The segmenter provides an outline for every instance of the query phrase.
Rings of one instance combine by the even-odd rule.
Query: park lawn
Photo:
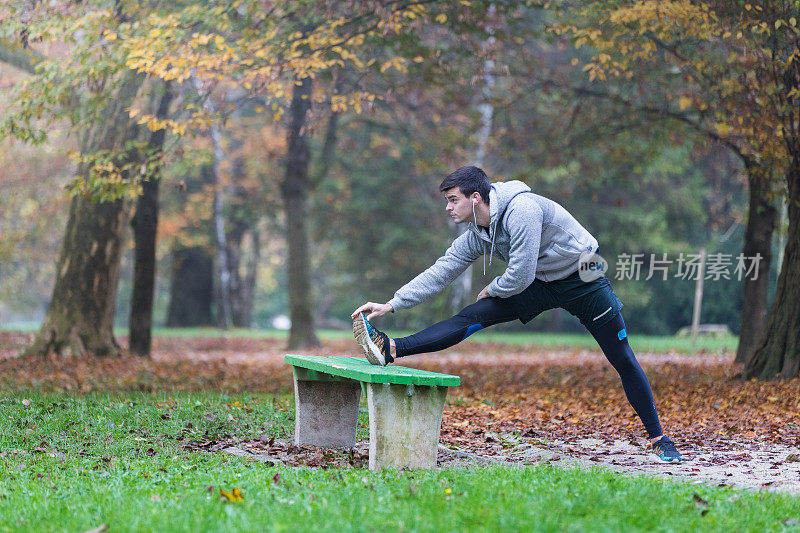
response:
[[[509,332],[505,331],[487,330],[471,336],[466,343],[503,343],[515,345],[529,345],[546,348],[576,348],[599,349],[593,337],[588,333]],[[693,344],[691,338],[672,336],[660,336],[632,335],[629,340],[634,351],[639,352],[668,353],[672,351],[677,353],[692,354],[702,351],[711,352],[720,352],[724,350],[735,353],[738,343],[738,336],[730,335],[717,338],[709,336],[700,338]],[[288,339],[288,332],[275,330],[241,329],[223,330],[216,328],[154,328],[154,335],[164,337],[200,338],[205,337],[231,337]],[[349,340],[353,338],[352,332],[348,330],[319,330],[319,337],[324,340]],[[409,335],[412,331],[386,330],[390,337],[399,337]],[[123,335],[128,334],[126,329],[119,329],[116,334]]]
[[[647,478],[631,478],[597,468],[590,471],[566,470],[544,464],[516,468],[498,466],[411,472],[390,470],[375,473],[361,468],[297,468],[274,466],[224,454],[186,451],[185,442],[225,438],[291,437],[293,410],[290,396],[198,393],[59,394],[47,395],[7,392],[0,402],[0,531],[83,531],[106,524],[110,531],[388,530],[443,531],[520,530],[543,531],[664,531],[668,530],[773,531],[798,528],[800,500],[786,495],[751,492]],[[231,493],[235,487],[242,491],[242,501],[232,502],[220,496],[220,489]]]
[[[466,343],[503,343],[515,345],[529,345],[546,348],[576,348],[599,349],[593,337],[588,333],[552,333],[530,332],[511,332],[487,330],[479,332],[468,339]],[[733,335],[716,338],[712,337],[699,337],[694,345],[690,338],[671,336],[658,336],[632,335],[629,340],[633,349],[638,352],[668,353],[672,351],[677,353],[692,354],[702,351],[711,352],[720,352],[724,350],[735,353],[738,343],[738,337]],[[223,330],[216,328],[154,328],[154,336],[166,337],[195,338],[212,337],[289,339],[286,331],[273,330],[241,329]],[[353,336],[352,331],[332,330],[319,330],[319,337],[324,340],[351,340]],[[414,332],[386,330],[391,337],[399,337],[408,335]],[[128,330],[120,329],[117,334],[126,335]]]
[[[635,353],[665,353],[674,352],[684,354],[692,354],[700,352],[735,352],[738,344],[738,336],[730,335],[719,337],[699,337],[694,344],[689,337],[642,335],[633,333],[628,339]],[[471,343],[503,343],[515,345],[530,345],[535,347],[571,349],[577,348],[598,349],[593,337],[588,333],[572,333],[512,332],[489,329],[475,334],[464,342]],[[157,337],[188,338],[237,338],[260,339],[288,339],[288,332],[283,330],[234,328],[226,330],[208,327],[178,328],[155,327],[152,334]],[[319,337],[323,340],[351,340],[353,336],[351,330],[318,330]],[[0,331],[35,333],[39,330],[39,323],[17,323],[0,326]],[[390,337],[399,337],[409,335],[413,331],[386,330]],[[115,328],[115,335],[122,336],[129,334],[127,328]]]

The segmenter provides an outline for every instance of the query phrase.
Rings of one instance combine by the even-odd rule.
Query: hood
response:
[[[531,188],[523,182],[518,180],[514,180],[506,182],[493,183],[490,192],[490,213],[491,219],[490,226],[492,235],[497,224],[502,217],[510,202],[515,196],[524,193],[531,192]]]
[[[511,200],[516,196],[520,194],[531,192],[531,188],[523,182],[518,180],[513,180],[506,182],[498,182],[491,185],[489,197],[490,217],[489,235],[488,237],[480,231],[474,222],[469,222],[469,229],[479,237],[484,242],[488,240],[490,242],[489,263],[491,265],[494,247],[494,241],[497,225],[505,212]],[[486,269],[486,260],[484,251],[484,276]]]

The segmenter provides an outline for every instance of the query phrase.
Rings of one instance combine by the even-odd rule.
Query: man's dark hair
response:
[[[450,174],[441,183],[439,189],[441,193],[454,187],[458,187],[460,191],[463,195],[468,197],[476,191],[480,194],[483,202],[489,204],[490,182],[485,172],[481,169],[475,166],[463,166]]]

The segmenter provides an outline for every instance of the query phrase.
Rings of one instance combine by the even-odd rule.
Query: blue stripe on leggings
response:
[[[485,327],[480,324],[471,324],[467,329],[466,333],[462,339],[462,341],[474,333],[484,328]]]
[[[618,339],[621,341],[627,338],[627,334],[626,325],[624,319],[620,312],[619,316],[621,321],[622,321],[623,329],[621,329],[618,333]]]

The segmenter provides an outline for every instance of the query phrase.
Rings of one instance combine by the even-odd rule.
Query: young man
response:
[[[628,344],[626,327],[620,311],[623,306],[603,272],[586,267],[597,263],[598,242],[563,207],[553,201],[533,193],[527,185],[519,181],[491,184],[482,169],[472,166],[460,168],[445,178],[439,187],[447,202],[446,210],[456,223],[468,222],[468,231],[456,238],[443,257],[396,292],[393,298],[384,304],[369,302],[361,306],[352,314],[355,337],[371,364],[386,365],[398,357],[443,350],[460,342],[476,331],[492,325],[517,319],[525,324],[544,310],[560,307],[577,316],[596,340],[607,358],[620,375],[626,396],[645,426],[657,458],[664,462],[681,462],[682,458],[672,441],[662,433],[649,382]],[[481,255],[489,255],[489,263],[495,255],[507,263],[505,272],[480,291],[474,304],[468,306],[454,316],[407,337],[392,339],[371,325],[369,319],[414,306],[443,290]]]

